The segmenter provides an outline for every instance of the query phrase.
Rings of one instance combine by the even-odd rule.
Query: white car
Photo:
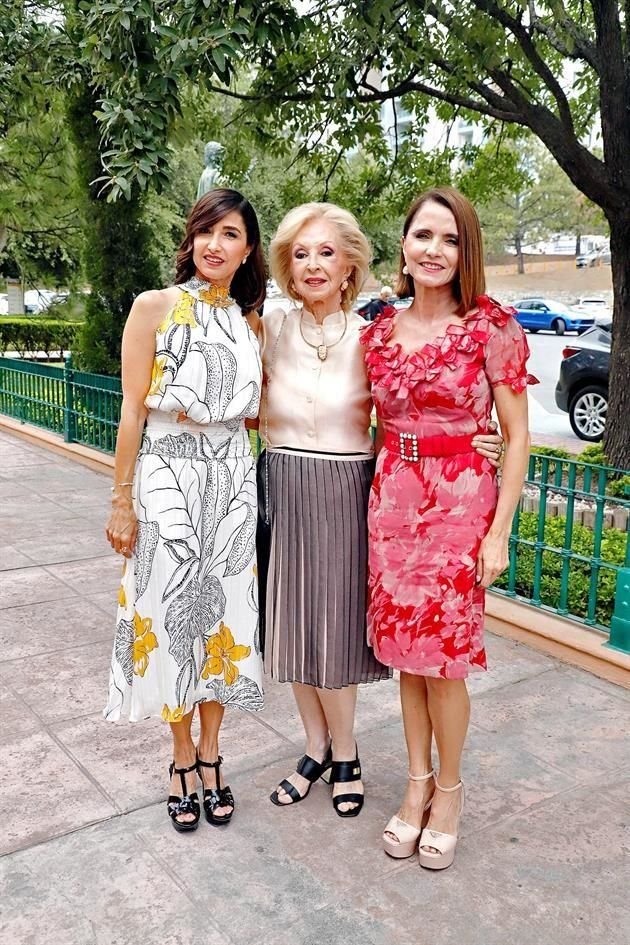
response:
[[[0,315],[8,315],[8,300],[7,295],[1,293],[0,298]]]
[[[24,306],[26,314],[38,314],[47,310],[51,304],[62,301],[68,296],[68,292],[59,292],[43,289],[28,290],[24,294]]]
[[[612,316],[612,311],[610,305],[604,298],[591,295],[583,295],[573,307],[574,312],[575,310],[594,317],[596,325],[604,324],[611,320]]]

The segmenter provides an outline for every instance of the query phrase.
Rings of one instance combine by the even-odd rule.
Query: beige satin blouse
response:
[[[372,399],[364,361],[363,349],[359,342],[359,330],[367,323],[354,312],[347,313],[348,325],[343,338],[344,315],[341,311],[327,316],[320,327],[310,312],[293,308],[288,313],[274,354],[275,345],[283,322],[284,313],[281,308],[266,313],[262,319],[261,339],[264,380],[261,403],[259,432],[262,438],[268,437],[267,447],[272,450],[287,448],[304,453],[358,454],[354,458],[371,457],[373,453],[370,425]],[[314,346],[326,344],[328,348],[326,360],[321,362],[315,347],[309,347],[300,334],[300,317],[305,338]]]

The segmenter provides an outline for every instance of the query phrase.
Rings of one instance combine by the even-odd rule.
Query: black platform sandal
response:
[[[310,791],[311,786],[320,778],[325,781],[329,781],[332,762],[332,752],[330,746],[322,762],[318,762],[306,754],[300,758],[297,765],[296,772],[310,782],[305,794],[301,794],[291,782],[285,779],[279,785],[292,800],[288,802],[280,801],[277,789],[270,795],[270,799],[274,805],[281,807],[288,807],[305,799]]]
[[[213,825],[224,825],[229,823],[234,813],[235,801],[229,786],[219,787],[220,781],[220,768],[223,761],[222,756],[218,756],[217,762],[206,762],[198,759],[198,768],[211,768],[215,770],[216,788],[203,789],[203,803],[204,811],[207,821]],[[232,809],[228,814],[216,815],[215,810],[221,807],[231,807]]]
[[[167,809],[175,830],[179,832],[190,832],[196,830],[199,824],[200,816],[200,806],[197,792],[187,793],[185,775],[192,772],[197,772],[197,763],[185,768],[177,768],[173,761],[169,767],[169,775],[171,779],[174,773],[180,776],[182,787],[182,797],[170,795],[167,802]],[[178,817],[192,814],[195,818],[191,821],[178,821]]]
[[[336,783],[351,782],[361,778],[361,766],[357,751],[355,761],[332,761],[332,767],[331,786]],[[361,812],[364,802],[364,795],[356,793],[334,795],[332,799],[336,813],[341,817],[356,817]],[[358,806],[344,811],[339,809],[339,805],[345,803],[353,803]]]

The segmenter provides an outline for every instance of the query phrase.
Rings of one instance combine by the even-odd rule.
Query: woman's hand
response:
[[[488,423],[489,433],[478,434],[472,439],[472,444],[477,453],[485,458],[496,468],[500,467],[504,443],[502,436],[497,432],[498,428],[496,422],[492,420]]]
[[[482,542],[478,554],[476,570],[476,583],[487,589],[507,567],[509,562],[509,555],[508,551],[509,535],[503,535],[499,536],[488,533]]]
[[[112,511],[105,530],[107,538],[115,552],[121,554],[129,559],[134,551],[137,535],[138,525],[131,498],[119,496],[112,499]]]

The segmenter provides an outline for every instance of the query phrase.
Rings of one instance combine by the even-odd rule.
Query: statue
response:
[[[224,147],[219,143],[215,141],[210,141],[206,143],[204,150],[204,169],[200,177],[197,190],[197,199],[214,188],[223,184],[221,172],[221,166],[224,153]]]

